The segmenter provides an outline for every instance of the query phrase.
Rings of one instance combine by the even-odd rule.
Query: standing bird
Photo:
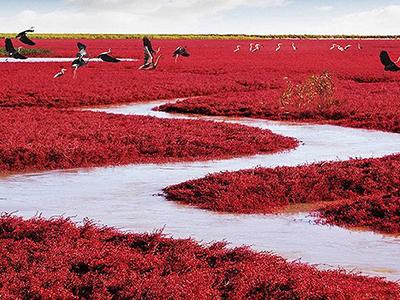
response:
[[[332,44],[331,48],[330,46],[330,50],[336,49],[335,48],[339,45],[335,44]]]
[[[262,45],[261,45],[257,43],[257,44],[254,45],[254,47],[251,52],[261,51],[260,50]]]
[[[79,42],[78,41],[77,46],[79,50],[77,54],[76,55],[77,58],[82,58],[86,56],[87,54],[88,56],[86,49],[87,48],[86,45],[83,44]]]
[[[55,74],[53,78],[58,78],[64,75],[67,70],[68,69],[66,69],[62,67],[60,72],[59,72],[56,74]]]
[[[294,42],[293,41],[291,45],[293,50],[293,51],[297,51],[298,48],[296,46]]]
[[[156,52],[152,47],[152,45],[150,40],[146,37],[143,38],[144,54],[144,63],[143,65],[139,67],[139,70],[143,69],[144,70],[149,70],[154,69],[157,67],[159,59],[160,59],[161,55],[157,57],[155,61],[154,60],[154,56],[152,56],[156,54],[160,51],[160,47]]]
[[[111,52],[111,47],[109,50],[98,55],[97,58],[98,58],[105,62],[116,63],[120,62],[120,60],[109,55]]]
[[[395,72],[400,71],[400,67],[396,65],[396,63],[391,60],[387,52],[388,51],[381,51],[380,54],[380,60],[381,62],[384,66],[384,70],[387,71]],[[398,60],[399,62],[399,59]]]
[[[349,44],[345,46],[344,49],[346,52],[349,48],[350,50],[351,45]]]
[[[32,41],[32,40],[27,37],[27,33],[34,32],[34,27],[31,27],[27,30],[23,31],[19,33],[16,37],[17,38],[23,43],[32,46],[34,46],[36,43]]]
[[[276,52],[280,51],[282,44],[283,43],[279,43],[278,42],[277,47],[275,50],[275,52]]]
[[[253,43],[250,43],[249,47],[249,51],[252,52],[253,48]]]
[[[174,51],[172,56],[175,58],[175,61],[176,63],[179,56],[185,57],[189,57],[190,55],[189,51],[188,53],[185,47],[178,46],[180,47],[177,47],[175,51]]]
[[[6,38],[5,41],[5,47],[6,53],[7,53],[9,57],[11,57],[15,59],[27,59],[27,57],[26,57],[20,53],[21,46],[20,48],[19,46],[17,50],[15,49],[11,40],[12,39]]]
[[[360,43],[358,43],[358,50],[362,50],[362,47]]]
[[[240,47],[242,46],[238,45],[237,45],[235,50],[233,52],[235,53],[240,51]]]

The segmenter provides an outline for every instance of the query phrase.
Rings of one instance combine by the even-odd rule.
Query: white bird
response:
[[[254,47],[251,52],[255,52],[260,50],[261,49],[261,45],[257,43],[257,44],[254,45]]]
[[[253,43],[250,43],[249,51],[252,52],[253,48]]]
[[[282,45],[283,44],[279,43],[278,42],[277,47],[275,50],[275,52],[281,51],[280,50]]]
[[[291,45],[293,50],[296,51],[298,49],[293,41]]]
[[[331,50],[335,49],[338,45],[336,44],[332,44],[331,48],[329,49]]]
[[[232,52],[236,52],[235,53],[239,51],[240,51],[240,45],[237,45],[235,50]]]
[[[67,70],[68,69],[62,68],[61,67],[61,71],[56,74],[55,74],[53,78],[57,78],[63,76]]]
[[[342,52],[346,51],[345,50],[342,46],[338,45],[337,44],[337,49]]]
[[[359,42],[358,44],[358,50],[361,50],[362,48],[361,44]]]

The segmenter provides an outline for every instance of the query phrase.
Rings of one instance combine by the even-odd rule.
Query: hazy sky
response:
[[[149,0],[19,0],[0,0],[0,32],[14,32],[22,30],[31,26],[35,26],[37,32],[68,32],[75,33],[80,32],[103,33],[236,33],[259,34],[300,33],[329,34],[400,34],[400,1],[384,0],[378,1],[366,0],[362,1],[340,0],[333,1],[269,0]]]

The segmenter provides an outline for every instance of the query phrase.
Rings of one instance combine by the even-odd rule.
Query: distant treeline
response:
[[[154,39],[249,39],[247,40],[254,39],[399,39],[400,35],[327,35],[316,35],[308,34],[300,35],[292,34],[270,35],[255,35],[233,34],[179,34],[89,34],[85,33],[71,34],[64,34],[30,34],[31,38],[42,39],[138,39],[146,35]],[[10,38],[15,37],[16,33],[0,33],[0,38]]]

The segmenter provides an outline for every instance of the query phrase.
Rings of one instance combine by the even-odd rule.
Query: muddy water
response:
[[[127,165],[128,166],[60,171],[0,178],[0,211],[18,211],[18,215],[30,217],[40,212],[47,217],[58,215],[73,216],[75,220],[79,221],[86,217],[92,218],[100,223],[137,232],[147,232],[164,227],[164,232],[175,237],[191,237],[204,242],[223,240],[229,241],[232,246],[250,245],[253,249],[271,251],[290,259],[300,259],[304,262],[315,264],[320,268],[342,268],[359,271],[365,274],[383,276],[391,280],[400,280],[400,238],[390,237],[370,232],[352,231],[336,227],[315,225],[313,218],[304,213],[299,213],[276,215],[246,215],[220,214],[194,208],[182,206],[166,201],[162,196],[158,195],[163,187],[223,170],[236,170],[258,166],[272,167],[282,165],[290,166],[326,160],[344,160],[353,157],[378,157],[400,151],[400,135],[396,134],[324,125],[295,124],[238,118],[201,117],[201,119],[230,122],[270,129],[277,133],[298,138],[302,143],[296,150],[270,155],[260,155],[226,160],[188,163]],[[112,113],[150,115],[165,118],[198,118],[151,111],[151,108],[166,101],[98,109],[95,111],[104,111]]]

